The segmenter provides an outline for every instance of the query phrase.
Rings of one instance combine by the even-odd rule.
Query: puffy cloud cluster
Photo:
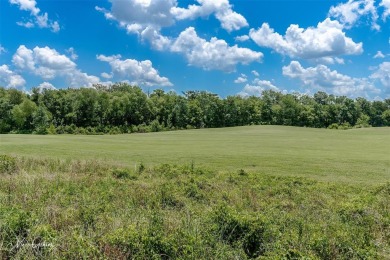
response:
[[[252,29],[250,31],[250,38],[260,46],[271,48],[280,54],[289,56],[293,58],[314,59],[344,55],[361,54],[363,51],[362,43],[356,43],[342,31],[343,27],[338,21],[333,21],[328,18],[322,22],[318,23],[317,27],[310,27],[306,29],[301,28],[297,25],[290,25],[287,30],[285,35],[283,36],[276,32],[265,22],[258,30]]]
[[[31,28],[37,26],[40,28],[49,28],[54,32],[58,32],[60,29],[59,23],[56,21],[49,20],[48,15],[45,11],[42,15],[40,9],[36,6],[37,4],[35,0],[9,0],[10,4],[18,5],[20,10],[27,11],[29,11],[32,18],[26,22],[17,22],[18,25],[23,26],[27,28]]]
[[[118,21],[119,25],[130,33],[138,34],[141,40],[150,42],[153,48],[159,50],[165,50],[169,48],[172,40],[168,37],[161,35],[161,28],[172,26],[178,20],[194,19],[200,17],[205,17],[214,14],[216,18],[220,21],[223,28],[230,32],[248,26],[246,19],[241,15],[232,10],[232,5],[230,5],[228,0],[197,0],[199,5],[190,5],[186,8],[178,7],[177,0],[130,0],[126,1],[120,0],[112,0],[112,6],[110,11],[100,7],[95,7],[95,9],[105,14],[106,19]]]
[[[8,88],[14,88],[23,87],[25,84],[26,83],[23,77],[17,74],[9,69],[8,65],[1,65],[0,68],[0,86],[4,86]]]
[[[51,83],[47,82],[45,82],[41,83],[41,84],[37,86],[37,88],[41,93],[45,90],[57,90]]]
[[[69,58],[66,55],[60,54],[57,51],[46,46],[42,48],[36,46],[34,49],[30,49],[23,45],[20,45],[12,59],[14,65],[18,68],[32,73],[40,77],[45,80],[50,80],[59,77],[65,77],[67,80],[70,87],[89,87],[101,80],[98,77],[89,75],[80,71],[75,63]]]
[[[375,0],[349,0],[345,3],[341,3],[336,6],[332,6],[329,12],[329,16],[337,19],[343,24],[345,28],[350,28],[354,26],[362,17],[367,16],[371,21],[371,25],[372,29],[377,30],[381,29],[377,22],[378,18],[377,9],[375,5]]]
[[[235,37],[235,41],[242,42],[248,41],[250,38],[248,35],[241,35],[243,36],[239,36]]]
[[[380,6],[384,8],[384,11],[382,16],[383,20],[386,20],[389,15],[390,17],[390,0],[382,0],[380,4]]]
[[[174,7],[172,9],[172,13],[176,19],[180,20],[191,19],[195,19],[199,17],[206,17],[215,14],[215,16],[220,22],[222,27],[229,32],[240,29],[249,25],[246,20],[242,15],[237,13],[232,10],[232,6],[228,0],[196,0],[200,5],[190,5],[186,8]]]
[[[257,78],[253,80],[252,84],[246,84],[242,91],[237,94],[244,97],[253,96],[261,96],[262,92],[266,90],[270,90],[279,91],[281,90],[269,81],[267,80],[261,80],[258,78]]]
[[[384,62],[379,65],[379,69],[371,75],[372,80],[373,79],[376,79],[380,81],[382,85],[388,88],[390,88],[390,62]]]
[[[77,60],[78,58],[78,56],[75,51],[73,47],[70,48],[65,51],[68,53],[69,53],[71,59],[73,60]]]
[[[199,37],[193,27],[189,27],[180,34],[171,47],[171,51],[184,54],[187,59],[189,64],[193,66],[200,67],[206,70],[214,70],[212,69],[221,70],[227,72],[231,72],[235,70],[237,64],[248,64],[255,61],[261,61],[263,54],[260,52],[256,52],[246,48],[241,48],[236,45],[232,46],[229,46],[226,41],[218,39],[214,37],[209,41]]]
[[[283,67],[283,75],[291,78],[298,79],[306,86],[314,90],[321,90],[331,92],[337,95],[355,96],[353,97],[362,96],[369,97],[371,93],[378,93],[380,92],[368,78],[354,78],[341,74],[334,70],[330,70],[326,65],[318,65],[314,67],[303,68],[298,61],[292,61],[289,65]]]
[[[239,84],[244,83],[248,81],[247,76],[245,74],[241,74],[234,82],[234,83]]]
[[[108,62],[112,70],[112,74],[104,73],[102,76],[106,78],[110,78],[115,75],[121,79],[126,79],[130,80],[132,84],[135,84],[143,86],[172,86],[172,84],[168,78],[160,76],[158,71],[152,66],[151,60],[139,61],[132,59],[128,59],[122,60],[120,55],[108,56],[102,55],[98,55],[97,59],[101,61]]]
[[[142,40],[148,40],[155,49],[161,50],[168,46],[170,42],[169,38],[162,36],[160,32],[161,28],[171,26],[176,22],[174,16],[171,12],[171,9],[177,5],[176,0],[130,0],[126,1],[120,0],[111,0],[112,6],[110,11],[96,6],[95,9],[105,14],[106,19],[118,21],[120,26],[126,29],[128,33],[134,33],[139,35]]]

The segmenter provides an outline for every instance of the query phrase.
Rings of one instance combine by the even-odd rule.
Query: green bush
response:
[[[257,217],[253,217],[245,215],[240,215],[232,210],[224,206],[222,206],[214,213],[213,220],[216,226],[216,230],[222,240],[228,243],[233,246],[240,246],[244,251],[247,256],[252,258],[257,257],[265,253],[265,223],[261,218]]]
[[[9,174],[15,173],[17,171],[17,167],[16,158],[8,155],[0,155],[0,173],[4,173]]]
[[[120,179],[126,179],[133,180],[137,180],[137,177],[131,170],[127,169],[114,169],[113,171],[112,169],[112,174],[115,178]]]
[[[57,132],[56,128],[53,124],[49,124],[51,125],[46,129],[46,131],[49,135],[53,135],[57,134]]]
[[[0,240],[2,244],[1,250],[5,253],[6,259],[12,256],[17,253],[17,251],[21,249],[22,244],[26,242],[29,234],[29,230],[32,225],[30,214],[20,209],[12,208],[0,208]]]
[[[336,123],[332,123],[332,124],[328,126],[328,129],[338,129],[339,127],[340,126]]]

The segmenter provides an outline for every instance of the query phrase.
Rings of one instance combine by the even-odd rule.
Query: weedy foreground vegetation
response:
[[[95,137],[64,136],[20,136],[18,143],[12,136],[1,136],[0,177],[0,258],[7,259],[257,259],[390,259],[390,205],[389,162],[386,148],[389,141],[388,129],[330,130],[299,129],[278,127],[247,127],[215,130],[198,130],[122,136],[101,136],[106,153],[99,156],[102,150],[94,151]],[[140,152],[128,153],[126,157],[121,157],[123,150],[108,149],[110,141],[114,147],[121,142],[133,149],[140,148],[136,141],[142,139],[149,149],[153,143],[154,152],[145,150],[137,163],[124,161]],[[59,153],[50,155],[50,143],[54,143],[66,155],[71,149],[67,142],[81,142],[80,138],[86,138],[73,156],[60,157]],[[182,150],[176,147],[176,156],[168,160],[172,147],[164,147],[163,139],[184,142]],[[237,149],[236,156],[218,149],[216,144],[222,144],[221,139]],[[205,147],[206,135],[215,140],[210,146]],[[31,138],[37,138],[42,149],[36,149]],[[340,143],[335,149],[329,149],[334,143]],[[77,153],[84,153],[86,157],[79,157]],[[177,160],[179,152],[183,159]],[[214,157],[214,162],[206,157]]]

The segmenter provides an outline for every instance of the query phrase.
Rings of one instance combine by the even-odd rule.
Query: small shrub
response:
[[[146,170],[144,169],[146,169],[144,164],[141,162],[140,163],[138,169],[138,173],[140,174]]]
[[[3,251],[7,257],[4,259],[11,258],[11,256],[17,253],[20,248],[20,242],[26,241],[32,222],[31,224],[30,214],[22,210],[14,208],[10,208],[6,209],[2,208],[4,209],[0,209],[0,220],[1,218],[0,227],[0,241],[2,241],[2,248],[0,252]]]
[[[126,169],[116,169],[112,171],[112,174],[115,178],[120,179],[125,179],[136,180],[137,178],[130,170]]]
[[[185,190],[186,196],[186,197],[194,199],[199,201],[200,200],[204,197],[202,193],[200,191],[199,186],[195,183],[191,182],[193,183],[189,183]]]
[[[52,135],[58,134],[57,133],[57,131],[54,125],[53,124],[49,124],[51,125],[46,129],[47,133],[47,134]]]
[[[122,132],[119,127],[112,127],[109,132],[110,135],[113,135],[122,134]]]
[[[240,169],[238,172],[239,175],[242,176],[247,176],[248,174],[244,169]]]
[[[347,130],[352,128],[350,124],[347,122],[344,123],[339,126],[339,129],[343,130]]]
[[[334,123],[330,125],[329,124],[328,129],[338,129],[339,127],[340,126],[336,123]]]
[[[257,257],[264,254],[265,250],[264,244],[265,242],[265,222],[261,219],[243,215],[239,215],[226,207],[227,206],[222,206],[215,212],[213,220],[216,224],[216,230],[219,234],[221,239],[226,242],[233,246],[241,246],[247,256],[253,258]]]
[[[161,126],[159,122],[157,121],[159,120],[153,120],[150,124],[150,130],[153,132],[158,132],[162,130],[163,130],[163,126]]]
[[[8,155],[0,155],[0,173],[12,174],[12,173],[16,172],[17,169],[16,158]]]

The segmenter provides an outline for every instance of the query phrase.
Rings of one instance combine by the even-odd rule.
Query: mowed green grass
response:
[[[195,165],[228,172],[235,171],[240,169],[261,174],[292,176],[303,176],[322,181],[373,184],[384,183],[390,181],[390,128],[370,128],[346,130],[337,130],[302,128],[278,126],[248,126],[229,128],[192,130],[139,134],[93,136],[71,135],[0,135],[0,153],[27,157],[90,160],[102,160],[106,163],[129,167],[134,167],[141,162],[147,167],[164,163],[185,164],[195,163]]]

